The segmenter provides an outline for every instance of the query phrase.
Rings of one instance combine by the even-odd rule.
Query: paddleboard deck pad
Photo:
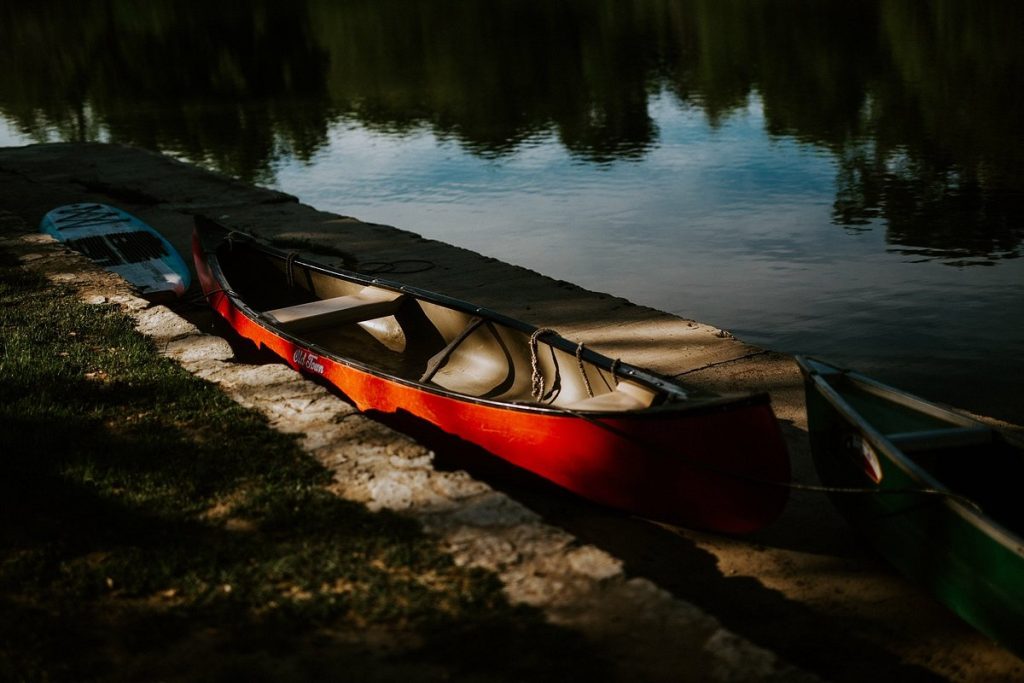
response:
[[[169,242],[156,231],[136,217],[115,207],[96,203],[78,203],[59,207],[44,215],[40,225],[40,231],[53,237],[86,256],[102,267],[116,273],[135,286],[144,294],[154,295],[164,293],[181,296],[190,286],[190,271],[180,255]]]

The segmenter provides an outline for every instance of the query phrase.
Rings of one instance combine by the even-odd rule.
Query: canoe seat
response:
[[[968,446],[985,445],[993,442],[993,430],[983,426],[971,427],[955,427],[921,431],[894,433],[886,435],[893,444],[905,452],[916,452]]]
[[[401,305],[405,295],[401,293],[374,287],[367,287],[355,294],[326,299],[265,311],[263,315],[287,331],[292,332],[304,331],[329,325],[340,325],[370,320],[395,314]]]

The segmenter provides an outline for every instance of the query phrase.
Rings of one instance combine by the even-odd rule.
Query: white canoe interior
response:
[[[434,385],[464,396],[509,402],[531,403],[580,411],[639,411],[665,399],[662,391],[637,381],[625,380],[609,368],[578,358],[577,354],[546,344],[542,335],[532,344],[530,334],[488,318],[386,288],[353,281],[239,244],[221,251],[220,262],[231,289],[269,323],[332,354],[372,367],[390,375]]]

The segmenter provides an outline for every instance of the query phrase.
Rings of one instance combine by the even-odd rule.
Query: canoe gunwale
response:
[[[697,414],[747,405],[770,404],[770,398],[765,392],[738,396],[726,396],[710,399],[670,401],[633,411],[598,411],[576,410],[563,407],[527,402],[491,399],[476,397],[389,373],[375,366],[345,357],[287,331],[280,326],[272,323],[237,297],[225,293],[230,304],[254,323],[283,340],[340,364],[383,379],[451,399],[488,407],[544,414],[556,414],[568,417],[593,418],[612,418],[622,415],[628,415],[630,419],[656,419],[668,414]]]
[[[208,218],[196,216],[197,229],[206,263],[221,289],[207,295],[208,300],[215,296],[225,296],[232,306],[250,320],[275,336],[346,366],[390,381],[452,399],[497,408],[542,414],[551,414],[588,419],[611,418],[628,415],[630,419],[658,419],[668,413],[676,414],[708,412],[752,405],[770,404],[770,396],[765,392],[697,398],[689,397],[685,389],[672,381],[625,362],[615,362],[615,373],[622,378],[634,381],[665,393],[662,402],[636,410],[613,411],[601,410],[577,410],[525,401],[500,400],[477,397],[392,374],[378,367],[339,355],[292,332],[247,304],[238,293],[233,291],[221,266],[217,248],[222,240],[214,240],[212,233],[216,230],[228,235],[227,229]],[[291,252],[278,249],[244,233],[231,233],[234,240],[250,242],[261,252],[324,275],[389,290],[486,319],[526,334],[533,334],[538,328],[515,318],[442,294],[392,281],[307,261]],[[578,346],[555,332],[548,332],[541,336],[540,342],[567,353],[576,354]],[[613,360],[583,346],[580,355],[583,360],[607,372],[612,368]]]
[[[539,328],[496,311],[436,292],[390,280],[370,276],[305,260],[301,255],[291,259],[294,265],[330,277],[334,277],[371,286],[387,289],[438,305],[483,318],[494,323],[508,327],[529,335]],[[687,393],[675,383],[652,372],[624,362],[618,362],[616,366],[616,373],[647,384],[671,397],[681,400],[687,400]],[[567,353],[576,354],[577,345],[555,332],[544,332],[539,342]],[[581,352],[581,360],[610,371],[612,359],[584,347]],[[287,262],[292,252],[278,249],[270,245],[260,244],[258,250]],[[217,258],[215,247],[211,253]],[[249,237],[252,242],[256,242],[255,238]]]
[[[951,494],[942,496],[937,502],[1007,549],[1024,558],[1024,538],[988,516],[981,507],[973,507],[959,500],[956,491],[931,475],[886,436],[874,427],[847,402],[836,388],[825,378],[829,375],[840,376],[842,380],[869,391],[884,399],[893,399],[901,405],[916,409],[922,409],[926,414],[948,420],[966,427],[988,427],[983,424],[950,409],[898,390],[855,372],[845,371],[818,360],[797,355],[796,359],[805,377],[837,413],[863,436],[877,452],[902,471],[915,483],[924,488]],[[815,457],[832,457],[832,454],[815,454]],[[821,367],[836,371],[824,373]]]

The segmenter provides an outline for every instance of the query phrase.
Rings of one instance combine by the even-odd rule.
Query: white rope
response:
[[[583,342],[578,342],[576,349],[576,358],[579,371],[584,382],[588,397],[594,397],[594,395],[590,381],[585,369],[582,358],[582,353],[584,349],[584,345]]]

